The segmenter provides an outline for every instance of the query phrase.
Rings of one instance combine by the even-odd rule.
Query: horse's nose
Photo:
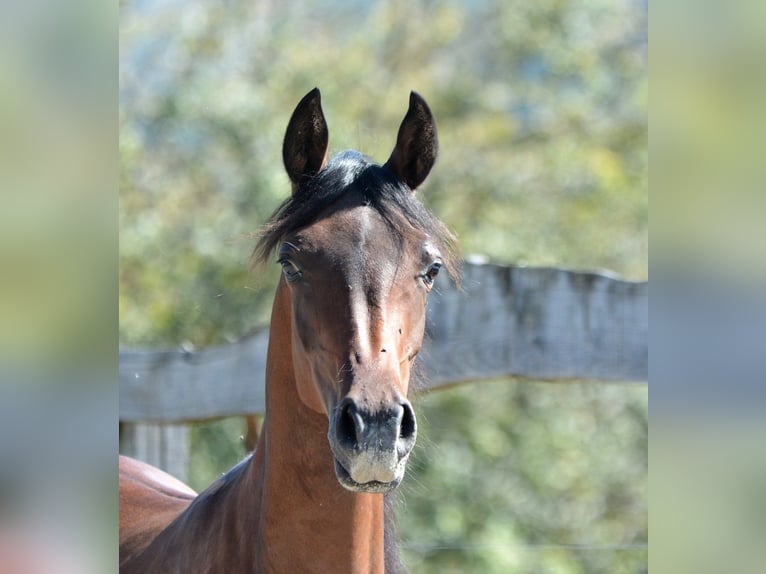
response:
[[[394,454],[397,462],[408,455],[414,446],[416,437],[416,420],[411,404],[406,400],[391,404],[373,413],[361,408],[351,397],[345,397],[339,406],[336,419],[335,430],[338,445],[351,456],[368,451],[376,452],[380,455],[387,453]]]

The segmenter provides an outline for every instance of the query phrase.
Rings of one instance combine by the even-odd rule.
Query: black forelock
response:
[[[264,262],[277,248],[285,236],[309,225],[317,220],[321,213],[347,193],[354,192],[361,194],[366,204],[377,210],[392,231],[401,239],[418,232],[425,234],[436,242],[442,254],[444,267],[453,278],[457,279],[458,265],[455,237],[444,224],[429,211],[417,198],[411,189],[387,168],[373,163],[359,152],[346,151],[337,155],[317,174],[303,183],[292,196],[282,203],[263,227],[252,257],[254,262]]]

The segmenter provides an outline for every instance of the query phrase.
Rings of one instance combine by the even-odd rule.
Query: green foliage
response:
[[[248,271],[253,234],[290,190],[281,165],[281,139],[293,106],[310,89],[319,85],[330,128],[331,151],[355,148],[383,162],[390,152],[412,88],[427,98],[439,125],[441,152],[437,166],[421,192],[423,200],[459,234],[463,253],[483,253],[501,262],[611,269],[635,279],[647,276],[646,6],[633,0],[433,2],[321,2],[133,0],[121,5],[120,214],[120,336],[124,346],[210,345],[234,340],[268,320],[277,266]],[[461,386],[420,399],[420,451],[406,484],[406,507],[401,513],[408,560],[415,572],[638,572],[646,566],[646,387],[505,383]],[[192,484],[200,489],[240,456],[243,425],[237,420],[193,429]]]
[[[405,486],[405,510],[400,513],[406,555],[415,572],[621,572],[638,572],[646,562],[646,486],[647,397],[644,388],[590,383],[549,384],[499,381],[462,386],[430,394],[416,402],[422,436],[427,438],[418,445]]]
[[[243,459],[245,455],[244,446],[244,426],[239,418],[228,418],[210,423],[202,424],[196,424],[192,426],[192,442],[194,446],[194,454],[191,458],[189,472],[190,477],[189,484],[196,491],[200,492],[227,470]]]

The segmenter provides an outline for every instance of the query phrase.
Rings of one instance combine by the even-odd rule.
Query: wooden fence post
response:
[[[122,423],[120,437],[120,452],[127,455],[149,463],[167,472],[183,481],[187,481],[190,444],[190,426],[183,424],[164,424]]]

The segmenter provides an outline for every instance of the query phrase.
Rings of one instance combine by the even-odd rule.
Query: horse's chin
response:
[[[349,473],[337,459],[334,460],[335,474],[340,484],[346,489],[352,492],[361,493],[386,493],[396,488],[401,483],[402,477],[400,476],[389,482],[372,481],[364,483],[360,483],[353,480]]]

